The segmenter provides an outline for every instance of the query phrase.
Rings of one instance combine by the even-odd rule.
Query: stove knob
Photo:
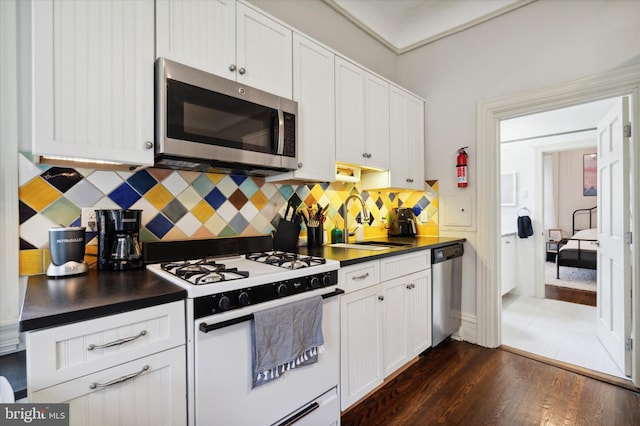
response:
[[[310,283],[311,287],[315,289],[319,287],[320,287],[320,281],[319,277],[315,276],[313,276],[312,278],[311,276]]]
[[[329,274],[325,274],[322,279],[323,285],[323,286],[327,286],[332,284],[331,281],[331,275]]]
[[[230,300],[228,296],[222,295],[224,296],[221,296],[218,302],[218,305],[221,310],[228,310],[230,307]]]
[[[278,296],[286,296],[288,292],[288,288],[287,288],[286,284],[282,283],[278,285],[277,284],[276,291]]]
[[[238,296],[238,301],[241,306],[246,306],[250,304],[250,299],[249,295],[246,291],[242,291]]]

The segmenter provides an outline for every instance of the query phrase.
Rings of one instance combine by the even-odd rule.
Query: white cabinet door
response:
[[[123,1],[39,0],[32,4],[33,68],[33,132],[32,150],[34,154],[40,155],[114,161],[134,165],[153,165],[154,115],[154,0]]]
[[[517,277],[515,264],[516,260],[516,239],[515,235],[507,235],[500,238],[501,244],[501,294],[504,295],[514,289],[516,285],[516,281]]]
[[[236,0],[156,0],[156,57],[163,57],[227,78],[235,80],[236,71],[232,70],[236,63]]]
[[[384,342],[384,372],[385,378],[404,365],[431,345],[431,273],[430,269],[387,281],[383,283],[384,302],[383,306]]]
[[[237,81],[286,98],[292,99],[292,30],[278,23],[241,3],[237,3],[236,38],[236,53]]]
[[[341,410],[345,410],[383,382],[382,327],[382,288],[379,284],[341,296]]]
[[[79,426],[90,425],[96,426],[125,425],[183,425],[187,424],[186,403],[186,383],[185,346],[175,348],[129,362],[32,393],[30,397],[30,403],[51,403],[64,402],[69,403],[70,424]]]
[[[337,56],[335,60],[336,72],[336,160],[345,163],[364,165],[366,161],[365,133],[365,90],[364,79],[365,71],[359,67]]]
[[[383,283],[383,289],[384,301],[383,305],[384,345],[383,357],[384,367],[384,376],[386,377],[406,363],[410,358],[408,351],[409,344],[408,307],[410,287],[409,282],[404,277],[392,280]]]
[[[297,128],[298,144],[298,157],[301,167],[296,171],[282,175],[270,176],[265,179],[271,182],[292,179],[301,179],[309,181],[329,182],[335,180],[335,94],[334,61],[335,55],[330,51],[301,35],[294,33],[293,40],[293,99],[298,102]]]
[[[388,169],[389,165],[389,86],[388,82],[373,75],[356,65],[336,56],[336,160],[340,162],[384,169]]]
[[[365,143],[367,155],[366,162],[366,166],[381,169],[389,169],[389,163],[390,142],[389,125],[389,83],[371,74],[365,73]]]
[[[393,145],[390,150],[390,187],[397,188],[424,190],[424,102],[420,99],[395,86],[391,85],[390,92],[390,131],[393,141]]]

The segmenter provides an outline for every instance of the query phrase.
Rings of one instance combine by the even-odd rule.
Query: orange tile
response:
[[[263,208],[268,202],[269,201],[262,191],[258,191],[251,197],[250,201],[256,208],[259,211],[263,209]]]

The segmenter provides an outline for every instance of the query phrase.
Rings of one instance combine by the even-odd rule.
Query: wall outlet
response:
[[[97,232],[97,228],[95,208],[91,207],[83,207],[81,214],[81,226],[86,228],[86,232]]]

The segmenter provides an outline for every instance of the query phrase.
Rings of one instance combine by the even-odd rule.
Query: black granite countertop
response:
[[[465,242],[466,238],[428,237],[382,237],[369,240],[379,242],[383,245],[387,242],[407,244],[403,246],[393,247],[383,250],[374,250],[358,249],[332,247],[329,245],[317,248],[312,248],[302,247],[298,250],[302,254],[306,254],[318,256],[339,261],[341,266],[346,266],[368,261],[426,249],[433,249],[446,246],[454,243]]]
[[[186,298],[186,291],[180,287],[165,280],[153,273],[144,269],[129,271],[98,271],[91,268],[87,275],[54,279],[41,275],[29,277],[25,298],[20,320],[20,331],[27,331],[96,318],[171,302]]]

